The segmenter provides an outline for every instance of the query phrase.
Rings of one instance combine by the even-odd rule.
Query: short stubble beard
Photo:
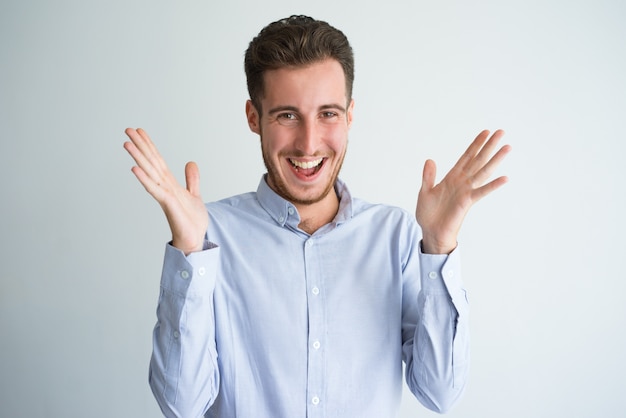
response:
[[[334,187],[342,167],[347,149],[347,146],[346,148],[341,156],[335,169],[331,176],[331,180],[321,194],[308,199],[300,199],[290,193],[287,186],[282,180],[278,172],[272,164],[270,156],[266,154],[265,148],[263,146],[263,139],[261,134],[261,140],[260,140],[262,151],[263,161],[268,173],[267,182],[271,189],[275,191],[280,196],[290,202],[297,205],[311,205],[321,201],[332,191],[334,191]]]

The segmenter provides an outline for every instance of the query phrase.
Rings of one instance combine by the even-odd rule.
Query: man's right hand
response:
[[[172,245],[187,254],[202,250],[206,231],[208,226],[208,214],[199,191],[199,171],[197,165],[193,162],[187,163],[185,168],[186,188],[182,187],[176,180],[146,132],[141,129],[128,128],[124,131],[131,140],[124,143],[124,147],[138,165],[131,168],[134,174],[149,194],[153,196],[163,209],[172,233]]]

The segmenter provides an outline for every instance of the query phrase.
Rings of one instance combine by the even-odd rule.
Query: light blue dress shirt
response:
[[[406,366],[406,380],[411,391],[428,408],[445,413],[459,398],[465,385],[469,361],[468,305],[460,274],[458,250],[447,256],[421,254],[420,230],[412,214],[397,208],[354,200],[341,180],[335,186],[341,205],[334,220],[311,235],[298,229],[300,219],[296,207],[273,192],[262,178],[256,193],[247,193],[207,205],[210,219],[204,251],[186,256],[168,244],[165,255],[150,369],[150,385],[166,417],[274,418],[323,417],[367,418],[393,417],[397,414],[402,390],[402,361]]]

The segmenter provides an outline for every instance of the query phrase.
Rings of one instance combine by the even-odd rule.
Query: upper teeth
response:
[[[294,166],[305,169],[313,168],[317,166],[322,162],[323,158],[319,158],[319,159],[307,162],[299,161],[291,159],[290,160],[290,161]]]

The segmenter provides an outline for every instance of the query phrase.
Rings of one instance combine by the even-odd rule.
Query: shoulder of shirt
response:
[[[353,217],[367,214],[367,215],[375,217],[380,217],[401,222],[412,223],[416,223],[415,216],[403,208],[383,203],[373,203],[357,198],[353,198]]]
[[[240,194],[231,196],[226,198],[211,202],[206,203],[207,206],[238,206],[247,202],[251,200],[256,200],[256,192],[252,191]]]
[[[204,204],[211,215],[219,213],[231,212],[236,209],[247,211],[260,206],[256,197],[256,192],[248,192]]]

